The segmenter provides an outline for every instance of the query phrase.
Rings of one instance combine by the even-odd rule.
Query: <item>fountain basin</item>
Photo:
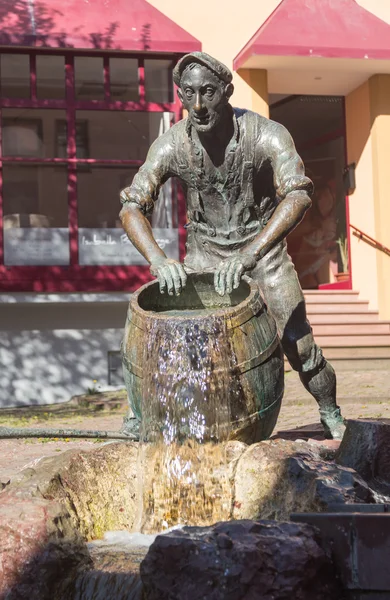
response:
[[[204,418],[203,440],[225,441],[231,439],[251,443],[266,439],[272,434],[279,413],[284,390],[284,362],[274,320],[268,313],[261,296],[258,284],[249,278],[243,278],[238,289],[222,297],[215,292],[213,274],[190,274],[185,288],[179,297],[160,294],[157,282],[148,283],[139,289],[131,298],[122,347],[124,374],[131,409],[139,420],[145,417],[145,402],[150,423],[156,425],[163,423],[169,401],[173,412],[180,411],[181,403],[190,400],[193,414],[200,413]],[[179,373],[185,364],[189,373],[195,373],[194,383],[186,381],[186,373],[183,372],[181,382],[168,375]],[[168,400],[161,392],[174,387],[174,391]],[[160,376],[148,377],[147,368]]]
[[[0,494],[0,597],[9,600],[85,600],[133,598],[138,600],[140,596],[124,595],[131,585],[139,592],[136,568],[142,556],[131,556],[126,548],[122,553],[124,562],[118,565],[115,552],[94,557],[86,543],[102,536],[106,530],[135,531],[139,506],[137,479],[139,475],[137,468],[138,445],[133,443],[110,443],[89,451],[70,450],[59,456],[43,459],[33,468],[24,469]],[[389,498],[381,495],[374,481],[368,484],[353,469],[337,464],[329,448],[303,441],[279,440],[264,441],[249,447],[235,440],[216,447],[216,458],[224,451],[230,487],[224,491],[226,504],[231,508],[223,520],[274,519],[279,522],[289,520],[291,513],[334,512],[336,504],[344,513],[347,504],[353,512],[354,505],[363,503],[369,506],[390,504]],[[214,523],[213,518],[197,519],[188,514],[181,524],[205,526]],[[109,585],[110,593],[94,596],[80,590],[91,590],[91,580],[94,588],[104,590],[103,581]],[[288,555],[288,571],[294,563],[294,556]],[[123,596],[115,591],[114,583],[122,586]],[[343,447],[340,455],[346,457],[348,448]],[[350,435],[344,445],[352,443]],[[124,575],[130,571],[130,581]],[[219,483],[216,479],[215,484],[217,492]]]

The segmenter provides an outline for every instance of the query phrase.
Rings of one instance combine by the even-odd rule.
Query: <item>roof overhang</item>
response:
[[[60,1],[44,0],[1,0],[2,7],[0,13],[0,45],[47,48],[65,48],[164,53],[177,53],[182,54],[201,49],[201,43],[195,38],[145,0],[64,0]]]
[[[360,6],[353,0],[282,0],[274,12],[234,59],[234,69],[268,69],[269,92],[273,93],[300,94],[347,94],[372,75],[378,73],[390,73],[390,26]]]
[[[247,61],[245,68],[256,69],[266,69],[268,73],[268,93],[282,94],[347,95],[362,84],[370,77],[375,74],[390,73],[390,60],[379,60],[373,61],[362,59],[342,59],[297,57],[285,56],[256,56]]]

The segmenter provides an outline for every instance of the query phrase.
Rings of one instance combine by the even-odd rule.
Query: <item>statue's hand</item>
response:
[[[233,256],[225,260],[220,264],[215,272],[214,279],[214,286],[217,293],[222,296],[226,293],[231,294],[232,290],[238,288],[242,275],[247,271],[253,270],[257,263],[256,259],[250,255],[242,253],[238,253]]]
[[[169,295],[179,295],[186,284],[187,276],[182,264],[173,259],[163,258],[161,260],[153,262],[150,267],[151,274],[157,278],[159,283],[160,291],[162,294],[167,290]]]

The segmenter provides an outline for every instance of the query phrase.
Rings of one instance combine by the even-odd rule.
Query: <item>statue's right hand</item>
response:
[[[186,285],[187,275],[182,264],[174,259],[162,258],[161,261],[156,261],[151,264],[150,271],[153,276],[157,277],[161,293],[163,293],[167,290],[168,294],[178,296]]]

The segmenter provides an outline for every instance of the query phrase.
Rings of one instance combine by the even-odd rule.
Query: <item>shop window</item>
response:
[[[69,265],[68,205],[67,196],[67,171],[65,165],[28,164],[5,164],[3,168],[3,209],[4,251],[5,265]]]
[[[130,58],[110,58],[109,62],[110,78],[110,90],[111,100],[116,101],[132,101],[137,102],[139,101],[138,78],[138,60]]]
[[[58,138],[58,132],[56,128],[56,122],[60,119],[64,121],[66,114],[64,110],[46,109],[31,109],[7,108],[2,110],[2,123],[3,127],[2,144],[3,156],[49,158],[62,157],[61,152],[61,142]]]
[[[0,54],[1,93],[2,98],[12,98],[23,99],[30,98],[30,59],[28,54],[7,54]]]
[[[145,71],[145,93],[147,102],[162,103],[169,103],[173,101],[172,65],[172,61],[168,60],[160,60],[146,59],[144,63]]]
[[[77,100],[104,100],[104,81],[103,58],[99,57],[75,57],[75,96]]]
[[[145,260],[130,242],[123,230],[119,216],[121,208],[119,197],[120,191],[131,184],[137,169],[111,166],[94,166],[86,170],[83,165],[79,165],[77,175],[77,182],[79,233],[79,263],[83,265],[142,265],[147,264]],[[173,217],[173,198],[174,194],[173,183],[171,179],[162,187],[151,221],[156,240],[168,255],[173,258],[178,258],[178,241],[177,226]]]
[[[37,99],[65,99],[65,59],[63,56],[47,55],[37,55],[36,62]]]
[[[79,228],[79,263],[83,265],[95,265],[106,264],[110,265],[131,264],[144,264],[139,254],[131,244],[124,233],[119,216],[121,208],[119,197],[120,190],[131,184],[137,168],[106,166],[94,166],[86,170],[84,165],[79,165],[77,173],[78,216]]]
[[[151,143],[155,140],[159,133],[160,123],[163,119],[163,113],[154,113],[127,111],[119,111],[81,110],[76,112],[76,121],[88,122],[89,149],[90,157],[96,159],[112,159],[144,161]]]
[[[1,144],[0,169],[3,175],[2,196],[4,266],[68,266],[69,281],[78,286],[79,266],[122,265],[146,265],[145,261],[124,234],[119,218],[120,207],[119,192],[130,184],[154,140],[169,129],[174,122],[173,105],[172,59],[153,60],[139,56],[74,56],[66,61],[65,56],[33,49],[30,54],[12,52],[0,54],[0,72]],[[168,256],[179,258],[175,182],[170,180],[162,188],[150,221],[155,237]],[[169,104],[165,112],[145,110],[142,93],[142,111],[140,107],[140,90],[145,92],[145,99],[151,103]],[[9,269],[6,273],[20,283],[20,269]],[[139,81],[140,65],[145,67],[145,81]],[[43,278],[51,278],[51,269],[42,269]],[[66,87],[73,78],[74,88]],[[70,243],[69,222],[73,236]]]

